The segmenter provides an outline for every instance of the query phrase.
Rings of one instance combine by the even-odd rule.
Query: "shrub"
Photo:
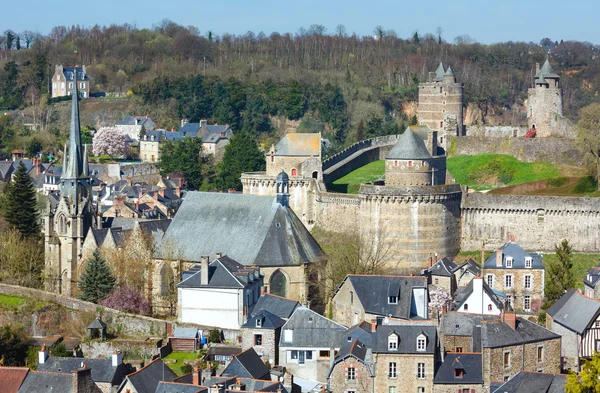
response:
[[[566,177],[556,177],[558,178],[554,178],[548,179],[546,184],[551,187],[560,187],[566,184],[568,180],[568,178]]]
[[[577,193],[584,193],[593,192],[597,190],[597,186],[598,186],[596,179],[595,179],[591,176],[588,176],[581,178],[577,183],[574,188],[574,192]]]

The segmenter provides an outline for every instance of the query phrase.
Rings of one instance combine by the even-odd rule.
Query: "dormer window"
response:
[[[417,351],[424,351],[426,350],[427,340],[426,336],[424,334],[420,334],[417,338]]]
[[[525,257],[525,267],[527,268],[531,268],[532,266],[532,258],[530,257]]]
[[[389,296],[388,299],[388,304],[396,304],[398,303],[398,299],[397,296]]]
[[[513,258],[511,257],[506,257],[506,268],[512,268],[513,264]]]
[[[262,327],[262,318],[257,318],[256,321],[256,327]]]
[[[462,369],[457,369],[459,368],[455,369],[454,370],[454,377],[457,378],[463,378],[464,374],[464,370]]]
[[[398,348],[398,335],[394,333],[388,337],[388,349],[391,350],[397,350]]]
[[[587,274],[587,281],[591,282],[592,281],[592,277],[591,274]]]

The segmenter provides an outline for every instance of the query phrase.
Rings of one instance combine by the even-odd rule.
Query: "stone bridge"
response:
[[[362,166],[374,161],[384,159],[387,154],[397,141],[399,135],[388,135],[374,138],[357,142],[336,154],[323,161],[323,180],[325,184],[329,184]]]

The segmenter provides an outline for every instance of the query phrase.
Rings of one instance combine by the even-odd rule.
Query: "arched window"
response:
[[[63,234],[66,233],[66,218],[65,216],[61,214],[58,219],[58,229],[59,233]]]
[[[292,168],[291,171],[291,176],[297,176],[297,170],[296,168]]]
[[[174,279],[174,275],[173,271],[169,265],[166,262],[162,267],[160,273],[160,295],[163,296],[169,295],[169,291]]]
[[[468,311],[468,304],[464,304],[464,311]]]
[[[316,171],[315,170],[312,174],[312,178],[314,179],[318,179],[318,172]]]
[[[276,270],[271,276],[270,281],[270,293],[283,297],[286,297],[287,287],[287,280],[284,274],[280,270]]]
[[[492,311],[492,306],[490,303],[488,306],[488,311]]]

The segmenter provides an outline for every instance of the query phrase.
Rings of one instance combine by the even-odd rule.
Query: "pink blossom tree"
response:
[[[449,308],[453,301],[452,297],[449,293],[444,290],[440,288],[435,288],[429,292],[430,301],[429,304],[430,309],[437,311],[438,315],[439,315],[444,307]]]
[[[105,154],[111,157],[122,157],[126,155],[128,150],[127,141],[127,135],[116,127],[101,127],[95,134],[93,138],[93,150],[94,155],[99,156]]]
[[[150,307],[146,299],[139,293],[129,285],[121,285],[113,290],[106,299],[101,302],[101,305],[123,311],[125,311],[137,314],[150,315]]]

